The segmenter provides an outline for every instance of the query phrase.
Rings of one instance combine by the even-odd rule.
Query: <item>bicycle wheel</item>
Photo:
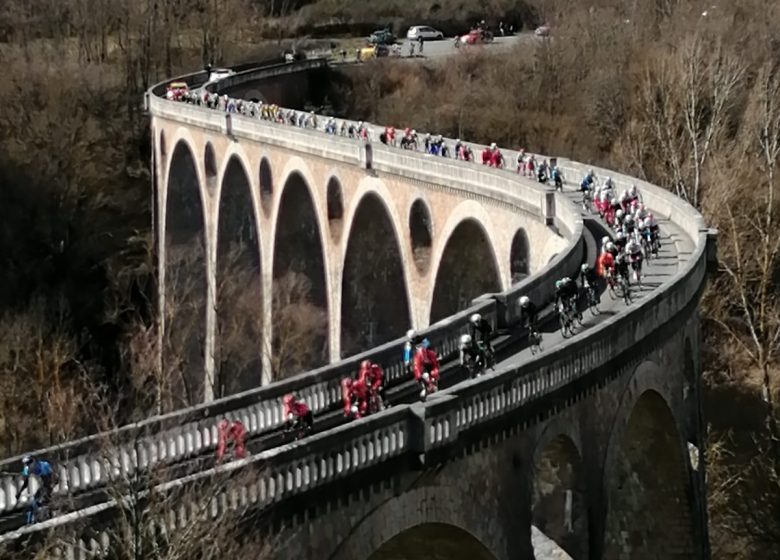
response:
[[[623,296],[624,301],[626,305],[630,305],[632,301],[630,285],[626,280],[623,280],[622,286]]]
[[[568,338],[570,331],[569,319],[565,312],[559,310],[559,321],[561,333],[564,338]]]
[[[588,298],[588,306],[590,311],[593,316],[596,316],[600,314],[600,310],[598,306],[599,305],[597,299],[594,289],[589,289],[587,294]]]

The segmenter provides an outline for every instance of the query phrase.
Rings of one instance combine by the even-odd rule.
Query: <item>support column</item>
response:
[[[209,402],[214,399],[215,371],[215,353],[217,318],[216,309],[216,269],[217,235],[215,229],[216,220],[215,216],[218,210],[208,196],[201,197],[209,205],[205,210],[208,217],[205,228],[207,291],[206,314],[206,327],[204,345],[204,402]]]
[[[258,342],[261,346],[262,366],[261,385],[269,385],[273,380],[273,373],[272,369],[273,359],[273,276],[272,263],[264,262],[262,266],[262,296],[263,300],[262,309],[262,339]],[[272,251],[266,250],[261,255],[270,255]],[[265,261],[271,260],[266,257]]]

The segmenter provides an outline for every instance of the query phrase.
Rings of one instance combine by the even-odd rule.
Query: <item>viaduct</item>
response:
[[[554,280],[575,271],[598,248],[598,234],[571,194],[554,192],[512,172],[324,133],[322,126],[310,130],[164,99],[165,82],[149,92],[155,183],[155,227],[160,263],[160,309],[168,344],[182,348],[172,367],[183,367],[182,389],[201,404],[117,430],[111,452],[100,449],[97,435],[37,453],[59,458],[62,493],[99,488],[109,479],[157,466],[169,467],[214,451],[217,418],[240,418],[255,437],[277,431],[282,423],[280,397],[293,390],[303,397],[319,417],[339,409],[339,381],[368,356],[385,366],[389,388],[410,382],[401,362],[401,333],[410,326],[427,335],[447,360],[453,356],[470,314],[478,311],[502,331],[512,333],[519,319],[518,298],[549,301]],[[276,558],[427,558],[470,559],[551,558],[636,559],[707,558],[706,497],[701,417],[698,302],[716,258],[716,236],[696,210],[667,191],[633,178],[596,168],[597,177],[612,175],[619,189],[635,183],[662,226],[663,244],[660,256],[647,267],[645,284],[631,306],[605,300],[602,312],[570,339],[546,332],[544,352],[533,356],[521,343],[508,344],[494,373],[447,387],[425,403],[398,404],[381,413],[322,431],[301,441],[268,447],[244,459],[164,483],[160,490],[178,489],[226,472],[237,475],[214,504],[215,511],[240,508],[269,512],[281,538]],[[0,536],[0,545],[19,546],[45,531],[67,537],[57,553],[68,558],[96,557],[112,547],[109,529],[119,506],[109,500]],[[322,313],[313,370],[282,380],[272,358],[280,348],[285,318],[279,301],[293,292],[280,285],[290,271],[302,279],[309,314]],[[323,70],[325,61],[312,60],[244,70],[219,86],[234,95],[258,96],[265,83]],[[0,512],[23,507],[13,499],[19,477],[0,479]],[[168,530],[183,527],[194,514],[194,504],[185,503],[165,522]],[[564,158],[556,158],[566,177],[577,180],[588,167]],[[394,330],[359,321],[381,309]],[[241,356],[230,348],[230,335],[250,342]],[[553,552],[538,545],[540,533],[555,544]],[[201,73],[184,77],[192,85],[205,81]],[[19,458],[2,461],[6,471]]]

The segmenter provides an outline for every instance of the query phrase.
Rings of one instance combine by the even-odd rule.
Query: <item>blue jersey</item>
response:
[[[53,471],[52,467],[50,463],[46,461],[39,460],[35,462],[35,464],[31,470],[29,466],[24,466],[22,471],[22,475],[26,478],[32,475],[36,475],[40,477],[47,477],[51,476]]]
[[[404,346],[404,363],[408,365],[411,361],[413,356],[413,351],[414,347],[413,347],[412,343],[407,341]]]
[[[583,188],[587,188],[591,186],[593,184],[594,180],[593,176],[589,175],[588,175],[583,178],[583,179],[581,183],[581,187]]]

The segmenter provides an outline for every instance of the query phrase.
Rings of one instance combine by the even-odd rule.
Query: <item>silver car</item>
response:
[[[421,38],[424,40],[440,40],[444,39],[444,33],[428,26],[411,26],[406,34],[407,40],[418,40]]]

